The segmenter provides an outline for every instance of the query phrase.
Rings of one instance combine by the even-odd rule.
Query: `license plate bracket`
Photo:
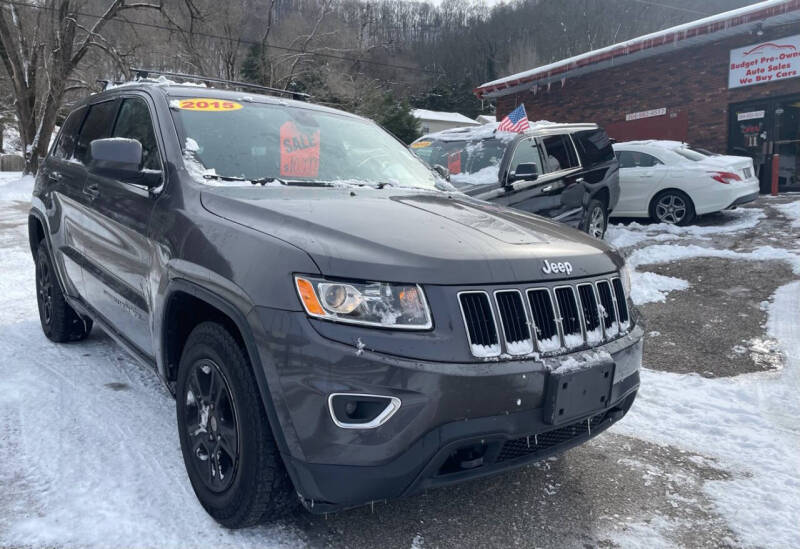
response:
[[[543,411],[543,420],[547,423],[555,425],[566,423],[578,418],[590,415],[594,412],[607,408],[610,400],[614,376],[615,364],[612,360],[604,360],[577,366],[551,371],[548,378]]]

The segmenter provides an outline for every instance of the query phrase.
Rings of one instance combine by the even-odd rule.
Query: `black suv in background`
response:
[[[602,238],[606,231],[609,214],[617,203],[619,192],[619,173],[611,142],[604,130],[595,124],[562,124],[536,121],[523,133],[497,132],[497,123],[476,127],[457,128],[423,136],[410,145],[412,150],[427,163],[443,173],[449,173],[450,181],[461,191],[471,196],[552,218],[580,229],[597,238]]]
[[[321,106],[253,93],[143,80],[90,96],[68,116],[37,176],[29,219],[30,244],[36,263],[36,289],[42,329],[53,342],[77,341],[99,326],[141,362],[153,368],[176,397],[176,417],[186,471],[200,503],[221,524],[236,528],[271,519],[299,502],[313,512],[325,512],[401,496],[518,467],[586,441],[623,417],[633,403],[639,384],[643,331],[629,299],[627,271],[621,256],[604,243],[556,222],[482,202],[455,191],[398,141],[369,120]]]

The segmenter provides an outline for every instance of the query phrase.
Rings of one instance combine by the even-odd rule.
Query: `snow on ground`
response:
[[[674,277],[662,275],[650,272],[643,272],[633,271],[631,278],[631,298],[636,304],[641,304],[653,302],[664,302],[669,291],[683,290],[687,289],[689,285],[688,281]]]
[[[727,469],[732,475],[731,479],[706,482],[704,489],[731,528],[747,546],[800,547],[800,423],[800,324],[796,320],[800,306],[800,282],[795,281],[779,288],[768,306],[767,334],[776,339],[786,358],[786,366],[781,371],[746,374],[730,378],[705,378],[695,374],[683,375],[643,368],[638,400],[626,419],[615,426],[616,432],[654,442],[700,453],[713,459],[716,467]],[[627,260],[632,267],[698,257],[722,257],[747,261],[776,259],[788,261],[796,273],[800,273],[800,255],[793,251],[765,246],[748,253],[695,245],[655,244],[634,251]],[[662,301],[665,292],[682,289],[680,279],[635,272],[632,278],[634,302]],[[629,245],[645,241],[657,225],[625,228],[632,233],[615,236]],[[755,226],[764,214],[750,207],[735,224],[740,229]],[[698,238],[713,233],[699,228],[676,228]],[[795,202],[780,210],[800,209],[800,203]],[[787,235],[788,245],[795,245],[791,235]]]
[[[749,207],[719,212],[715,217],[712,225],[691,225],[683,227],[665,223],[655,224],[643,224],[639,222],[632,222],[627,225],[609,223],[605,239],[611,244],[619,248],[631,247],[644,241],[654,240],[659,241],[676,240],[680,237],[693,237],[697,239],[709,238],[714,235],[721,234],[753,228],[766,216],[762,209]],[[795,207],[800,208],[796,203]]]
[[[22,146],[20,136],[18,131],[16,128],[9,126],[5,126],[3,130],[3,148],[5,153],[17,153],[21,152]]]
[[[219,545],[225,547],[290,547],[303,545],[296,532],[283,525],[231,532],[218,526],[199,505],[186,476],[176,431],[174,402],[152,371],[132,361],[119,347],[97,329],[83,344],[55,345],[42,335],[36,310],[33,262],[28,248],[26,220],[33,178],[20,179],[19,174],[1,173],[0,178],[0,326],[3,334],[0,342],[0,417],[3,425],[0,429],[0,547],[16,546],[183,547]]]
[[[780,204],[773,204],[770,206],[780,211],[783,215],[792,220],[792,227],[800,227],[800,200],[788,203]]]

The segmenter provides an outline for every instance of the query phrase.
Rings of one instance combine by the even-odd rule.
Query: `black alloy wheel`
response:
[[[87,337],[92,328],[92,320],[78,315],[67,302],[59,282],[46,242],[43,238],[36,249],[35,276],[37,305],[42,329],[47,338],[55,342],[79,341]]]
[[[53,315],[53,277],[50,265],[48,261],[39,261],[37,268],[37,300],[42,323],[48,326],[52,325]]]
[[[229,384],[218,365],[209,359],[204,358],[192,363],[184,402],[186,423],[184,428],[191,446],[191,464],[195,469],[197,476],[211,492],[222,493],[230,487],[235,477],[239,461],[239,427],[233,398]]]

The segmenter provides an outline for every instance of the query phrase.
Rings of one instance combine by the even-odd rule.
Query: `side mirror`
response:
[[[450,181],[450,174],[449,169],[439,164],[435,164],[432,169],[444,179],[448,181]]]
[[[523,180],[532,181],[537,179],[539,174],[537,164],[533,163],[521,163],[517,165],[517,169],[509,174],[509,180],[512,181]]]
[[[142,145],[138,140],[123,138],[107,138],[95,140],[90,143],[90,162],[88,168],[90,173],[128,183],[143,185],[149,188],[157,187],[161,182],[161,172],[143,171],[141,167],[143,158]]]

